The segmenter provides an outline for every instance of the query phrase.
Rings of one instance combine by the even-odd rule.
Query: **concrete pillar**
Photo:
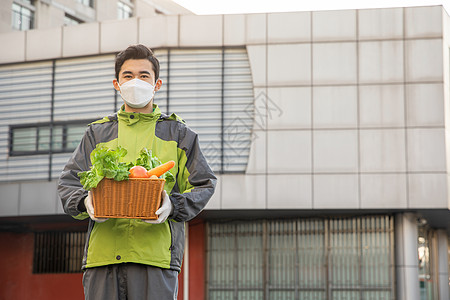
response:
[[[437,258],[436,256],[437,264],[437,278],[436,278],[438,286],[438,300],[446,300],[450,299],[449,286],[449,282],[448,263],[449,265],[448,256],[448,241],[447,234],[445,230],[440,229],[436,231],[437,241]]]
[[[397,300],[420,300],[418,261],[418,235],[417,216],[412,213],[403,213],[395,216],[395,245],[396,249],[395,253],[396,289]]]

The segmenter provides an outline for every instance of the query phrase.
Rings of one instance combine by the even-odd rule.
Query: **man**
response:
[[[100,300],[125,299],[148,299],[155,300],[176,299],[178,282],[177,277],[180,270],[184,250],[185,222],[193,218],[203,209],[214,192],[216,179],[200,150],[197,135],[185,125],[183,120],[173,114],[169,116],[161,113],[157,105],[153,104],[154,94],[162,87],[162,82],[159,78],[159,62],[148,47],[141,45],[134,45],[121,52],[116,56],[114,87],[122,96],[124,103],[118,113],[104,118],[89,125],[80,143],[65,167],[60,177],[58,189],[65,212],[78,219],[90,218],[82,267],[84,271],[83,282],[86,299]],[[162,207],[156,212],[158,220],[118,219],[98,219],[94,217],[91,193],[83,189],[77,174],[90,168],[90,153],[99,144],[115,149],[120,146],[128,150],[123,162],[134,162],[143,147],[151,149],[153,154],[163,162],[171,160],[175,161],[175,167],[170,170],[175,177],[176,182],[166,183],[162,196]]]

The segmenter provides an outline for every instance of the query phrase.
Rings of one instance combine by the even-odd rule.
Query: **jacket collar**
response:
[[[118,120],[128,125],[132,125],[140,121],[143,122],[150,122],[155,121],[159,119],[161,115],[161,112],[159,108],[156,104],[153,104],[153,112],[151,113],[141,113],[125,112],[124,110],[124,106],[122,106],[118,113]]]

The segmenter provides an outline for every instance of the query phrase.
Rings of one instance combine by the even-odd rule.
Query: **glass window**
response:
[[[133,12],[132,5],[131,3],[127,3],[120,1],[118,1],[118,19],[127,19],[132,17]]]
[[[86,6],[88,6],[93,8],[94,6],[94,0],[78,0],[76,1]]]
[[[211,285],[216,287],[210,290],[209,299],[264,299],[262,296],[264,284],[263,265],[261,262],[263,258],[263,238],[262,229],[263,223],[259,222],[258,223],[224,224],[217,226],[211,226],[210,243],[209,253],[211,262],[214,262],[214,267],[217,271],[211,272],[209,280]]]
[[[65,146],[64,141],[64,132],[65,126],[60,125],[62,126],[54,126],[53,129],[53,141],[52,139],[53,146],[52,151],[57,152],[66,152],[71,150],[69,149],[75,149],[75,147],[73,148],[69,146]],[[82,134],[78,137],[79,142],[81,140]],[[82,127],[85,128],[85,125]],[[69,126],[71,125],[66,125]]]
[[[52,129],[50,124],[42,125],[31,125],[27,128],[22,125],[18,125],[21,127],[16,127],[12,126],[10,129],[11,143],[10,156],[39,154],[54,153],[66,153],[74,151],[81,140],[87,125],[91,120],[83,122],[77,121],[76,123],[54,124]],[[52,140],[52,147],[49,146]]]
[[[396,296],[394,292],[393,245],[393,219],[388,216],[367,216],[365,217],[321,219],[270,220],[248,222],[208,223],[208,254],[209,276],[207,285],[208,299],[324,299],[328,300],[339,299],[391,299]]]
[[[37,129],[38,133],[37,150],[40,151],[49,151],[50,149],[50,127],[38,127]]]
[[[22,151],[29,152],[36,151],[37,130],[36,126],[31,128],[19,128],[13,131],[12,132],[12,151],[15,152],[24,152]]]
[[[23,31],[31,29],[33,29],[34,17],[34,7],[32,6],[30,1],[21,1],[25,4],[12,3],[12,28],[16,30],[20,30]]]
[[[82,137],[86,129],[86,126],[81,126],[77,124],[78,125],[67,125],[66,130],[66,147],[69,149],[75,149],[81,141],[81,137]]]
[[[432,277],[431,266],[430,247],[429,243],[430,239],[430,232],[426,225],[419,225],[418,230],[418,258],[419,276],[420,298],[422,300],[433,300],[433,282],[434,278]]]

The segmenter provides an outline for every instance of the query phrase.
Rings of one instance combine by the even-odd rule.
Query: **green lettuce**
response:
[[[119,161],[127,154],[127,150],[119,146],[116,150],[111,149],[104,146],[97,145],[97,147],[91,152],[90,157],[92,165],[90,170],[78,173],[82,185],[85,190],[89,190],[96,187],[103,178],[109,178],[117,181],[128,180],[129,173],[128,168],[129,170],[128,164]]]

